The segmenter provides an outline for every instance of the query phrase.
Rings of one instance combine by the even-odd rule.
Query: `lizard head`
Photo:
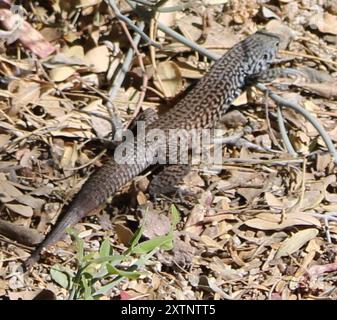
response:
[[[248,68],[246,71],[249,77],[257,77],[267,70],[268,70],[276,55],[280,41],[280,39],[278,35],[264,31],[265,30],[261,30],[247,38],[242,42],[242,48],[247,59],[247,64]]]

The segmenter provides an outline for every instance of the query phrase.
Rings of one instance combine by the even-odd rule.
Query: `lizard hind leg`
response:
[[[149,193],[151,197],[155,200],[159,195],[164,194],[164,195],[176,193],[181,198],[184,192],[184,190],[181,186],[183,182],[183,178],[189,173],[191,169],[190,165],[185,165],[180,164],[176,165],[171,165],[164,168],[159,174],[155,175],[151,182],[149,186]]]

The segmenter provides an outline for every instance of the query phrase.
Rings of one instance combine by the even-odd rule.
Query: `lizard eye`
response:
[[[269,60],[269,54],[265,53],[263,56],[263,60]]]

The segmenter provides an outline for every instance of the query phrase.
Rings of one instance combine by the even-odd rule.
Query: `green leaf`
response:
[[[143,233],[144,227],[142,226],[139,228],[138,228],[134,234],[133,238],[131,239],[131,243],[130,247],[131,249],[137,245]]]
[[[92,294],[92,296],[96,298],[97,297],[101,295],[103,295],[107,293],[107,292],[113,288],[123,280],[124,278],[120,276],[117,276],[116,278],[106,285],[103,286]]]
[[[124,279],[120,277],[118,279],[114,280],[108,284],[103,286],[91,295],[94,297],[106,294],[106,293],[114,287],[120,282]]]
[[[110,255],[111,248],[110,243],[108,238],[106,239],[102,242],[102,243],[100,247],[100,257],[106,257]]]
[[[51,268],[50,273],[52,279],[61,286],[66,289],[69,289],[70,285],[69,276],[66,272],[61,271],[58,267],[59,266],[55,266]]]
[[[82,264],[84,255],[84,243],[83,239],[79,238],[78,235],[74,229],[68,227],[67,229],[66,227],[66,232],[70,235],[76,239],[76,252],[77,250],[76,259],[78,260],[79,264]]]
[[[172,203],[171,208],[172,222],[172,226],[174,227],[178,224],[180,220],[180,216],[178,211],[175,205],[173,204]]]
[[[113,266],[109,264],[106,265],[108,266],[106,266],[109,273],[110,274],[114,274],[131,279],[137,279],[141,274],[141,273],[134,271],[126,271],[118,269]]]
[[[100,264],[106,262],[110,262],[116,264],[118,264],[122,262],[125,258],[125,256],[123,255],[111,255],[111,256],[96,258],[98,259],[92,259],[94,260],[90,261],[90,264]]]
[[[93,259],[96,254],[95,252],[93,252],[86,254],[83,258],[83,262],[87,262]]]
[[[168,234],[170,235],[163,236],[159,236],[153,239],[148,240],[141,243],[136,246],[132,251],[134,253],[142,254],[147,253],[155,249],[156,248],[162,248],[166,250],[170,250],[173,246],[173,242],[172,244],[173,238],[173,234]]]
[[[88,279],[87,279],[84,275],[81,279],[82,284],[84,288],[84,299],[87,300],[93,300],[91,286],[89,284],[90,280]]]

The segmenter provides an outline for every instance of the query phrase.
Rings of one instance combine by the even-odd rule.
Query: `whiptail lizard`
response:
[[[188,129],[212,128],[215,124],[227,110],[229,106],[247,87],[255,82],[269,70],[270,65],[274,59],[278,49],[279,39],[277,35],[262,31],[258,31],[237,44],[213,64],[211,69],[182,100],[146,128],[146,130],[157,129],[165,130],[172,129]],[[25,263],[26,268],[32,266],[39,258],[42,249],[60,240],[65,234],[66,228],[75,224],[93,210],[104,204],[113,194],[152,164],[151,156],[147,153],[146,159],[142,156],[133,164],[118,164],[113,159],[109,160],[97,171],[90,176],[74,199],[63,217],[35,250]],[[147,146],[153,154],[151,146]]]

